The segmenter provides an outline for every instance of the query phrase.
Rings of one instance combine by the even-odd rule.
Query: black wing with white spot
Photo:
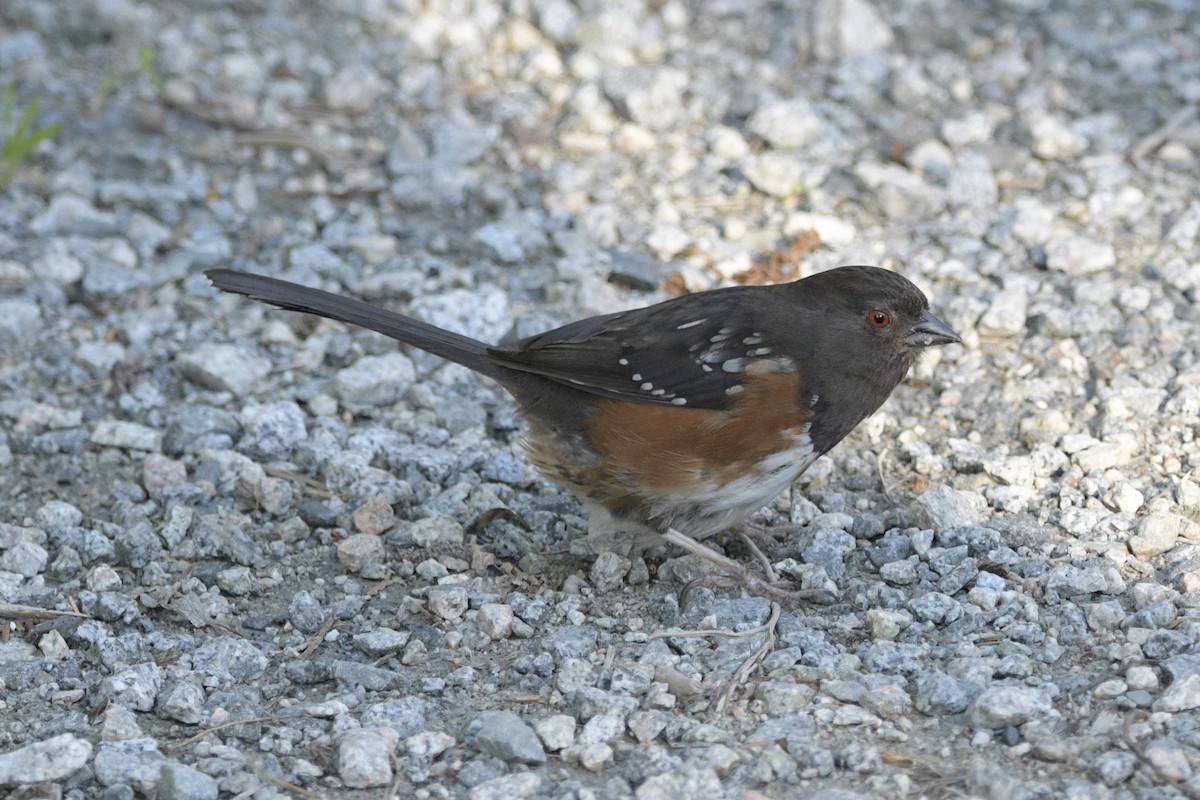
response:
[[[647,308],[583,320],[524,340],[511,349],[491,348],[488,356],[500,366],[531,373],[598,395],[643,403],[717,409],[728,408],[743,380],[745,366],[757,359],[776,357],[769,335],[754,326],[763,317],[754,303],[758,293],[747,287],[676,299]]]

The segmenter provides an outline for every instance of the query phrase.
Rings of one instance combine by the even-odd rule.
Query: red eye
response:
[[[867,316],[868,323],[874,328],[881,329],[888,327],[891,323],[891,315],[885,311],[876,309],[869,312]]]

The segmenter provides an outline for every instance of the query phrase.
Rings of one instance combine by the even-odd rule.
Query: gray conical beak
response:
[[[922,314],[920,321],[912,327],[905,340],[910,347],[919,348],[942,345],[961,342],[960,337],[947,325],[929,312],[925,310]]]

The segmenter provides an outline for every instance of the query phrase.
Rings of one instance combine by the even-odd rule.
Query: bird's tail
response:
[[[500,378],[504,370],[487,357],[488,344],[364,302],[282,280],[244,272],[225,269],[212,269],[204,272],[214,286],[223,291],[242,295],[286,309],[326,317],[366,328],[464,366],[493,378]]]

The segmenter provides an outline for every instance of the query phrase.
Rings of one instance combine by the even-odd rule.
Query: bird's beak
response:
[[[912,327],[905,339],[906,344],[915,348],[921,348],[962,342],[960,338],[948,325],[926,310],[922,315],[920,321]]]

